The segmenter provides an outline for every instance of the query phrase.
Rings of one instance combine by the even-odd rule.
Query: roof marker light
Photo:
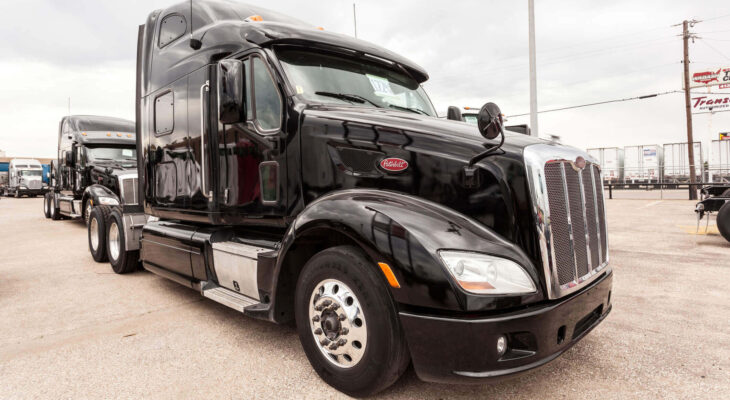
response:
[[[111,135],[111,133],[107,133],[107,136],[110,137]]]
[[[320,26],[320,27],[315,28],[319,30],[321,31],[324,31],[325,29],[324,28]]]
[[[84,136],[87,136],[87,133],[86,132],[82,132],[83,137]]]
[[[132,134],[127,134],[127,137],[130,138],[132,137]]]
[[[250,22],[262,22],[263,20],[263,18],[259,15],[253,15],[248,17],[243,21]]]
[[[119,137],[122,137],[122,134],[121,133],[117,133],[118,138]]]

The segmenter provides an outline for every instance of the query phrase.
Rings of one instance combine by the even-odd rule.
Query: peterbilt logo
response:
[[[407,161],[399,158],[385,158],[380,163],[380,167],[386,171],[395,172],[401,172],[407,169],[409,165]]]
[[[586,166],[586,161],[582,156],[578,156],[575,161],[571,163],[572,167],[577,171],[579,171],[583,170]]]

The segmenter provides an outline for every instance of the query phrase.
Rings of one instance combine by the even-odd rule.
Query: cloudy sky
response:
[[[107,115],[133,119],[136,30],[151,10],[172,4],[172,0],[3,0],[0,8],[0,149],[10,156],[51,157],[55,152],[58,122],[67,111],[70,96],[72,113]],[[686,19],[704,20],[692,29],[703,38],[690,45],[692,71],[730,65],[730,14],[726,0],[668,1],[632,1],[536,0],[536,16],[539,110],[543,110],[669,91],[681,90],[682,52],[681,27],[670,27]],[[358,15],[358,37],[403,54],[428,70],[432,78],[424,85],[441,114],[450,105],[477,107],[489,100],[498,103],[507,116],[529,112],[527,1],[441,0],[356,0]],[[583,148],[678,142],[686,139],[683,94],[677,93],[654,98],[541,114],[539,120],[540,135],[560,135],[564,142]],[[337,32],[353,35],[352,0],[248,0]],[[722,131],[730,131],[730,112],[694,116],[695,137],[707,141]],[[529,123],[529,117],[512,117],[508,124]]]

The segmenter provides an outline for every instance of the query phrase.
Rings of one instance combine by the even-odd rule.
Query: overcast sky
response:
[[[10,156],[52,157],[56,150],[58,121],[67,113],[67,100],[71,97],[71,113],[106,115],[133,119],[136,30],[152,10],[173,4],[172,0],[118,1],[90,0],[2,0],[0,8],[0,149]],[[692,17],[704,21],[693,28],[702,38],[689,46],[693,70],[730,65],[730,11],[726,1],[626,1],[536,0],[538,106],[542,110],[682,89],[682,51],[681,28],[670,26]],[[358,37],[402,54],[425,68],[432,78],[424,85],[441,114],[450,105],[478,107],[489,100],[498,103],[507,116],[529,112],[527,1],[357,0]],[[655,98],[541,114],[538,121],[541,135],[561,135],[563,142],[582,148],[686,141],[686,133],[683,94],[677,93]],[[332,31],[353,35],[352,0],[249,0]],[[730,131],[730,112],[694,116],[695,138],[708,141],[722,131]],[[529,117],[511,118],[508,124],[529,123]]]

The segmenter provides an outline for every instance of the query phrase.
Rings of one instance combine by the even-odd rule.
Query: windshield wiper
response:
[[[362,96],[354,94],[337,93],[331,92],[322,91],[318,91],[314,94],[322,96],[331,97],[344,100],[363,104],[364,103],[368,103],[374,106],[379,108],[383,108],[382,106]]]
[[[429,114],[422,110],[421,109],[413,108],[398,106],[393,104],[389,104],[389,107],[400,110],[413,112],[415,113],[429,116]]]

